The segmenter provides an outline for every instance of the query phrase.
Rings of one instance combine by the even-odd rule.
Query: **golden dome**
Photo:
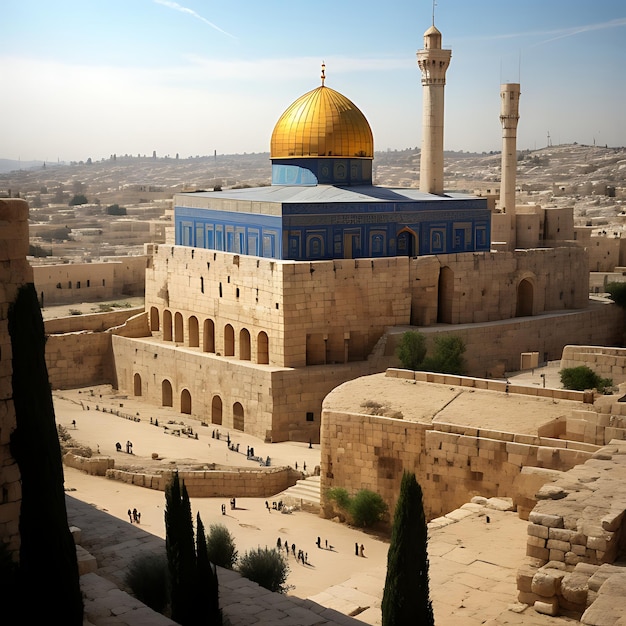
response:
[[[347,97],[323,85],[305,94],[298,99],[282,114],[273,131],[271,141],[270,158],[329,157],[364,158],[373,159],[373,137],[371,129],[364,115]]]

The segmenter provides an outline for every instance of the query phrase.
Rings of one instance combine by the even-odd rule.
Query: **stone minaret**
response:
[[[501,85],[500,91],[501,105],[500,119],[502,126],[501,184],[499,208],[508,216],[506,221],[509,231],[507,238],[508,248],[512,250],[516,248],[516,213],[515,209],[516,195],[516,169],[517,165],[516,142],[517,127],[519,118],[520,83],[507,83]]]
[[[418,65],[422,73],[423,99],[422,144],[420,162],[420,191],[435,194],[443,194],[443,174],[444,98],[445,76],[451,57],[451,50],[445,50],[441,48],[442,37],[440,31],[433,25],[424,33],[424,49],[417,52]]]

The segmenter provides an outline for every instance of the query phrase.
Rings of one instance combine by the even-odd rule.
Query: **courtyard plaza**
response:
[[[253,617],[249,604],[242,608],[241,594],[251,595],[250,583],[229,572],[220,569],[222,607],[231,624],[381,624],[380,604],[385,580],[388,538],[298,510],[285,515],[264,505],[280,499],[281,495],[265,498],[237,498],[234,511],[230,506],[230,498],[191,498],[192,514],[199,513],[207,530],[211,524],[224,524],[234,536],[238,554],[259,547],[275,547],[279,537],[307,553],[307,565],[289,554],[288,598],[268,593],[258,600],[268,606]],[[270,457],[272,467],[289,465],[312,473],[320,458],[319,445],[298,442],[266,443],[242,432],[201,422],[167,407],[153,407],[104,385],[86,388],[53,392],[57,424],[65,426],[76,441],[115,459],[116,468],[199,467],[209,464],[249,468],[260,464],[246,459],[247,446],[253,447],[257,457]],[[430,587],[437,626],[491,624],[557,625],[569,620],[542,615],[517,603],[516,570],[524,562],[527,524],[513,512],[500,510],[501,500],[483,506],[471,503],[429,524]],[[80,527],[92,545],[101,545],[96,558],[109,580],[123,581],[124,571],[141,550],[141,543],[128,538],[139,533],[153,550],[164,545],[165,530],[164,521],[165,498],[162,492],[87,474],[72,468],[64,467],[69,523]],[[116,622],[109,613],[104,624],[135,624],[151,622],[133,621],[131,612]],[[542,385],[541,370],[527,373],[527,384]],[[141,513],[140,524],[129,524],[128,510],[135,508]],[[167,434],[182,427],[191,427],[194,436]],[[314,620],[299,612],[311,606],[317,607]],[[232,444],[239,444],[239,453],[233,452],[226,443],[229,436]],[[355,546],[364,544],[364,557],[355,555]],[[127,440],[132,442],[132,454],[125,453]],[[220,439],[213,438],[213,429],[220,431]],[[115,443],[122,443],[122,452],[117,452]],[[551,375],[559,370],[553,365]],[[321,548],[315,544],[320,536]]]

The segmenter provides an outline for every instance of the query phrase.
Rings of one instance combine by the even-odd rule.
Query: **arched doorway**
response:
[[[213,353],[215,352],[215,338],[214,323],[212,319],[207,319],[204,321],[203,336],[203,351]]]
[[[171,311],[166,309],[163,314],[163,340],[168,341],[172,341],[172,316]]]
[[[142,396],[142,382],[140,374],[136,373],[135,372],[133,380],[133,384],[134,390],[133,389],[134,396]]]
[[[397,238],[397,256],[406,256],[413,257],[417,255],[417,239],[415,231],[406,227],[399,231]]]
[[[437,322],[450,324],[453,323],[452,318],[452,313],[454,293],[454,273],[449,267],[445,266],[440,269],[438,288],[438,299]]]
[[[192,403],[191,394],[187,389],[183,389],[181,393],[181,413],[187,414],[191,414]]]
[[[211,409],[211,423],[218,425],[222,425],[222,402],[221,397],[217,395],[212,398]]]
[[[234,328],[229,324],[224,327],[224,356],[234,356]]]
[[[519,284],[517,288],[516,317],[531,316],[533,315],[533,309],[534,289],[530,279],[523,279]]]
[[[248,330],[244,328],[240,331],[239,340],[239,358],[242,360],[251,360],[251,345],[250,334]]]
[[[244,422],[245,424],[244,415],[244,410],[242,404],[236,401],[233,406],[233,428],[237,430],[244,431]]]
[[[162,383],[162,406],[173,407],[173,399],[172,386],[169,380],[165,379]]]
[[[269,364],[269,347],[268,336],[263,330],[258,334],[257,341],[257,363],[262,364]]]
[[[150,312],[150,329],[152,332],[156,332],[160,330],[159,317],[159,311],[157,307],[151,307]]]
[[[199,347],[199,325],[198,320],[195,316],[191,316],[188,321],[188,338],[190,347]]]
[[[184,339],[183,322],[183,318],[181,312],[176,312],[174,319],[174,341],[178,343],[183,343]]]

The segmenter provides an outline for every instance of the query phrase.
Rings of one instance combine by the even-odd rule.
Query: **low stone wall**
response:
[[[85,472],[90,475],[105,476],[108,470],[110,470],[114,467],[115,461],[110,457],[103,456],[87,457],[77,455],[71,452],[67,452],[63,457],[63,464],[69,467],[75,468]]]
[[[569,400],[586,403],[593,403],[594,397],[593,392],[584,392],[561,389],[542,388],[511,384],[503,381],[472,377],[393,368],[388,368],[385,373],[389,377],[441,384],[452,385],[503,392],[556,399]]]
[[[288,467],[259,470],[244,469],[193,471],[179,471],[179,478],[183,480],[190,497],[269,497],[285,490],[295,484],[302,474]],[[157,490],[164,491],[166,486],[171,479],[172,471],[168,470],[160,474],[151,474],[133,473],[120,470],[110,469],[106,472],[107,478],[118,480],[131,484]]]
[[[61,334],[82,331],[89,331],[98,332],[122,325],[130,318],[144,311],[144,307],[135,307],[110,312],[68,316],[46,320],[44,324],[46,335]]]
[[[561,368],[571,368],[586,365],[601,377],[612,379],[613,384],[617,385],[626,382],[626,348],[620,348],[600,346],[570,345],[564,347],[561,359]]]
[[[302,479],[302,473],[288,467],[278,467],[262,469],[247,469],[238,468],[195,471],[178,470],[179,477],[184,481],[190,497],[269,497],[283,491],[296,484],[297,480]],[[157,473],[132,472],[115,469],[115,461],[112,457],[99,456],[88,458],[68,452],[63,456],[63,464],[84,471],[89,474],[102,476],[137,486],[164,491],[173,474],[173,470],[167,470]]]
[[[529,516],[527,555],[533,560],[519,569],[517,580],[520,602],[533,605],[538,612],[556,615],[563,611],[579,613],[583,624],[614,624],[626,608],[623,595],[626,567],[622,535],[626,513],[626,491],[620,488],[626,478],[626,441],[612,441],[610,445],[599,450],[587,462],[568,471],[563,477],[543,486],[537,493],[538,502]],[[594,607],[596,595],[602,593],[603,584],[614,575],[619,578],[614,597],[603,601],[617,615],[613,621],[604,616],[603,621],[595,621],[600,606]],[[622,559],[621,567],[606,567],[618,559]],[[610,593],[611,584],[604,591]]]

